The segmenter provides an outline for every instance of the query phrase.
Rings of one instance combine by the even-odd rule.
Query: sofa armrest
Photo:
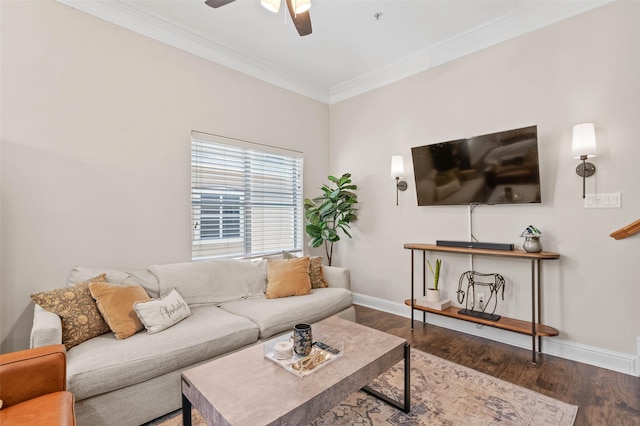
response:
[[[44,309],[35,303],[33,324],[30,339],[30,347],[34,348],[62,343],[62,327],[61,318],[57,315]]]
[[[338,288],[342,288],[350,290],[350,273],[349,269],[339,267],[331,266],[323,266],[323,275],[329,287]]]
[[[0,397],[5,408],[47,394],[66,390],[66,353],[64,345],[60,344],[33,349],[29,349],[0,355]]]

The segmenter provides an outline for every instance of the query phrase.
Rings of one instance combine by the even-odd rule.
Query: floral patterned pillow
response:
[[[62,342],[67,350],[85,341],[110,331],[109,327],[99,311],[89,289],[89,282],[106,282],[106,274],[102,274],[86,282],[81,282],[75,285],[43,292],[32,294],[30,296],[32,300],[46,310],[56,314],[61,317],[62,327]]]
[[[310,276],[312,289],[317,288],[324,288],[328,287],[328,285],[324,278],[323,271],[323,257],[315,256],[310,258],[310,265],[309,274]],[[293,259],[297,257],[293,254],[283,250],[282,255],[283,259]]]
[[[309,271],[312,287],[313,288],[324,288],[328,287],[328,285],[324,278],[323,271],[323,261],[322,257],[310,257],[310,271]]]

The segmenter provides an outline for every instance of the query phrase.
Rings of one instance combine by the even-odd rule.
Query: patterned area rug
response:
[[[578,408],[552,398],[417,350],[411,350],[411,412],[406,414],[361,391],[354,393],[337,406],[312,422],[308,426],[369,425],[480,425],[500,424],[505,425],[573,425]],[[378,378],[371,386],[397,400],[401,400],[403,396],[403,366],[401,362]],[[147,426],[178,426],[182,424],[181,411],[176,411],[152,422]],[[206,421],[193,409],[193,425],[206,426]]]

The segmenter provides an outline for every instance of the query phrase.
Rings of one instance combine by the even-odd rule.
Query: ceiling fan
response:
[[[286,1],[287,7],[296,28],[300,36],[305,36],[312,33],[312,28],[308,9],[312,6],[310,0],[282,0]],[[261,4],[267,9],[275,13],[279,11],[281,0],[260,0]],[[206,0],[204,3],[213,8],[218,8],[236,0]]]

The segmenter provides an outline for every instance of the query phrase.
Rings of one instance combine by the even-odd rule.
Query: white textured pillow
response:
[[[156,333],[172,326],[191,315],[190,308],[184,300],[179,294],[175,288],[170,293],[161,298],[143,302],[138,302],[134,303],[134,309],[137,315],[149,334]]]
[[[140,285],[144,288],[150,297],[160,297],[158,280],[154,274],[147,270],[125,271],[109,268],[79,266],[75,266],[71,271],[68,277],[67,285],[74,285],[78,283],[87,281],[92,278],[104,273],[106,274],[106,280],[111,283],[118,284],[123,286]]]
[[[249,260],[223,259],[214,259],[205,261],[155,265],[149,266],[149,270],[158,278],[160,294],[166,294],[175,287],[190,306],[202,304],[220,304],[235,300],[263,295],[263,289],[266,277],[257,264]]]

